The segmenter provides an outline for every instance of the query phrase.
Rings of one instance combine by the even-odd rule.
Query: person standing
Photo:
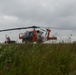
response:
[[[42,42],[42,35],[38,29],[37,31],[37,42],[40,43]]]
[[[5,43],[9,44],[10,42],[10,37],[8,36],[6,36],[6,40]]]

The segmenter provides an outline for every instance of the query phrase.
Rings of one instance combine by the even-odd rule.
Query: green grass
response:
[[[11,44],[7,45],[3,44],[3,46],[1,43],[0,48],[0,75],[76,75],[76,44]]]

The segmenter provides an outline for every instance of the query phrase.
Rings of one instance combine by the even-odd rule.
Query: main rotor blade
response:
[[[76,30],[76,29],[72,28],[74,29],[69,28],[65,28],[53,27],[42,27],[40,28],[45,28],[50,29],[48,28],[53,29],[64,30]]]
[[[37,28],[41,28],[36,26],[35,26],[32,26],[28,27],[24,27],[16,28],[6,29],[0,30],[0,32],[8,31],[17,30],[26,29],[31,28],[35,28],[33,29]]]
[[[27,29],[29,27],[20,27],[22,28],[18,28],[6,29],[0,30],[0,32],[6,31],[17,30],[23,29]]]

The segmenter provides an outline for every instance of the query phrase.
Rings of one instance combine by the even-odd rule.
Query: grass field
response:
[[[10,45],[1,44],[0,47],[0,75],[76,75],[76,44],[8,44]]]

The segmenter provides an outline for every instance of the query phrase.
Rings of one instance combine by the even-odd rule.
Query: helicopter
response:
[[[15,30],[28,29],[33,28],[33,30],[27,31],[23,33],[19,33],[19,39],[22,40],[22,43],[29,43],[27,42],[31,43],[35,42],[40,43],[42,43],[49,40],[57,40],[57,37],[55,36],[51,36],[50,38],[51,29],[43,27],[33,26],[28,26],[30,27],[26,27],[14,28],[8,29],[0,30],[0,32],[9,31]],[[15,43],[15,41],[11,40],[7,41],[4,42],[6,43]],[[43,35],[44,31],[45,32],[46,32],[44,37]],[[41,28],[43,28],[47,29],[45,30]],[[5,37],[8,39],[9,39],[9,37]],[[37,30],[38,29],[40,30]]]

